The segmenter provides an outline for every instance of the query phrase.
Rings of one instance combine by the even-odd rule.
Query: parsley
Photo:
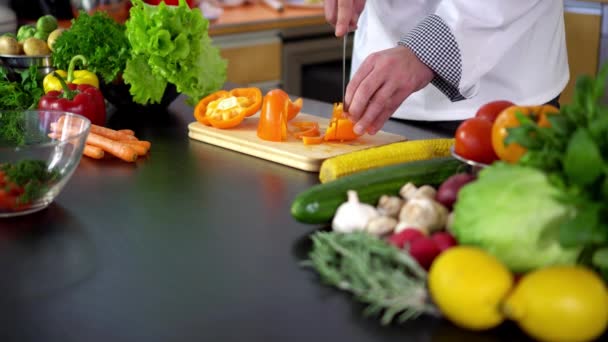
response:
[[[17,146],[22,145],[26,142],[25,125],[25,119],[22,114],[21,110],[31,109],[36,108],[40,99],[44,92],[42,88],[42,76],[38,71],[36,66],[32,66],[28,69],[11,73],[0,66],[0,146]]]
[[[563,189],[566,195],[559,199],[576,207],[576,213],[560,225],[559,230],[560,244],[565,247],[580,246],[585,247],[580,262],[598,267],[608,277],[608,107],[604,102],[605,81],[608,75],[608,63],[602,67],[596,79],[586,75],[578,78],[572,103],[562,106],[560,114],[548,116],[551,127],[540,127],[532,120],[522,115],[517,115],[521,126],[508,129],[508,136],[504,143],[515,142],[528,149],[520,161],[521,164],[537,168],[547,173],[554,185]]]
[[[106,12],[98,11],[91,15],[82,10],[77,17],[72,20],[71,28],[59,36],[53,46],[53,64],[57,69],[67,70],[72,57],[76,55],[84,55],[88,61],[87,70],[98,74],[106,83],[110,83],[122,73],[130,56],[130,46],[125,35],[125,27],[111,18]]]
[[[0,110],[20,110],[36,108],[40,99],[44,93],[42,86],[42,75],[39,74],[36,66],[30,66],[29,69],[10,73],[4,68],[0,66]]]

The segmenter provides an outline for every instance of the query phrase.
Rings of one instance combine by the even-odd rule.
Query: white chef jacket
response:
[[[565,87],[569,79],[569,73],[564,29],[563,4],[562,0],[367,0],[355,34],[351,69],[353,74],[366,57],[373,52],[395,47],[398,43],[410,47],[419,58],[436,73],[433,83],[408,97],[392,116],[398,118],[430,121],[449,120],[462,120],[473,116],[478,108],[485,103],[498,99],[509,100],[520,105],[533,105],[546,103],[558,96]]]

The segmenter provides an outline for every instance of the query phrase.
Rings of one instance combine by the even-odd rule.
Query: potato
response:
[[[45,55],[49,55],[51,52],[46,42],[37,38],[32,37],[25,40],[23,44],[23,48],[26,55],[30,56]]]
[[[18,43],[16,39],[10,36],[0,36],[0,54],[9,55],[19,55],[20,53],[20,48]]]
[[[47,39],[47,43],[49,47],[50,50],[53,51],[53,46],[56,40],[65,30],[64,28],[58,28],[56,29],[50,33]]]

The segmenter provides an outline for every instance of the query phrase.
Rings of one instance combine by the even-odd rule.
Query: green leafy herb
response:
[[[567,247],[579,246],[585,249],[584,255],[592,255],[594,251],[605,250],[608,246],[608,108],[603,101],[606,79],[608,75],[608,63],[602,67],[596,79],[586,75],[577,78],[573,102],[562,107],[559,115],[548,116],[552,127],[540,127],[531,120],[524,120],[520,117],[520,127],[510,128],[507,142],[516,142],[528,149],[527,153],[520,159],[520,164],[535,167],[548,173],[553,184],[563,190],[564,196],[560,196],[560,200],[576,207],[576,211],[568,220],[561,222],[559,229],[560,245]],[[603,274],[608,275],[608,265],[603,257],[581,258],[582,263],[590,263],[601,270]]]
[[[313,248],[305,265],[312,266],[319,274],[323,282],[354,294],[359,301],[369,304],[364,314],[373,315],[382,313],[381,324],[388,324],[396,318],[400,322],[415,318],[423,314],[439,315],[438,309],[430,303],[428,293],[426,289],[426,273],[409,254],[403,252],[383,241],[366,233],[360,232],[348,234],[333,232],[317,232],[312,236]]]
[[[25,142],[25,122],[23,116],[18,112],[12,111],[0,112],[0,146],[22,146]]]
[[[73,19],[70,29],[64,32],[58,37],[53,46],[53,66],[66,71],[73,56],[78,55],[84,55],[88,61],[87,70],[94,72],[108,84],[116,79],[118,75],[122,73],[130,56],[130,46],[125,34],[125,26],[112,19],[106,12],[98,11],[91,15],[81,11],[77,17]]]
[[[32,66],[22,71],[17,71],[13,73],[9,73],[5,68],[0,67],[0,110],[4,111],[9,110],[19,110],[36,108],[39,100],[44,92],[42,86],[42,76],[39,74],[36,66]]]
[[[21,111],[28,109],[36,108],[40,99],[44,92],[42,88],[42,76],[39,74],[36,66],[32,66],[28,69],[11,73],[0,67],[0,145],[5,146],[16,146],[23,145],[26,139],[25,132],[25,121]]]
[[[159,103],[168,83],[174,84],[179,92],[187,95],[191,104],[195,103],[204,96],[222,87],[226,77],[226,61],[221,58],[218,48],[213,46],[207,31],[209,23],[198,8],[191,9],[184,0],[180,0],[179,6],[169,6],[162,2],[157,6],[146,5],[142,0],[133,0],[129,19],[126,23],[126,34],[132,48],[132,55],[126,65],[123,77],[126,83],[130,85],[130,92],[135,102],[142,104]]]
[[[48,186],[52,181],[56,180],[59,175],[57,171],[51,171],[47,170],[46,162],[39,160],[23,160],[14,164],[8,163],[4,164],[0,164],[0,171],[4,172],[4,177],[7,184],[11,182],[25,190],[19,198],[18,202],[21,204],[29,203],[39,198],[48,190]]]

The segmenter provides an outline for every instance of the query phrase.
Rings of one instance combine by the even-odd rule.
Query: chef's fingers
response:
[[[356,123],[354,127],[354,133],[361,135],[367,131],[377,132],[376,126],[382,127],[383,123],[388,119],[387,112],[394,101],[391,100],[394,93],[394,88],[385,83],[378,87],[374,94],[370,98],[363,114]],[[378,121],[382,121],[381,125]]]
[[[337,8],[336,4],[337,0],[325,0],[324,3],[324,9],[325,15],[327,22],[334,26],[336,25],[337,15]]]
[[[338,0],[337,11],[337,17],[335,29],[335,34],[337,37],[341,37],[345,35],[349,30],[350,23],[354,13],[354,5],[353,0]]]
[[[343,106],[344,110],[348,113],[351,120],[356,121],[362,113],[366,102],[376,89],[370,89],[367,94],[356,95],[363,98],[357,100],[353,108],[353,101],[355,101],[355,94],[360,91],[361,84],[371,73],[374,67],[373,61],[367,58],[361,65],[357,71],[356,71],[347,85],[345,92],[345,96]],[[361,97],[366,95],[368,97]]]
[[[373,135],[377,133],[391,117],[404,100],[403,99],[408,97],[411,93],[410,89],[406,88],[396,88],[390,96],[386,102],[385,108],[367,128],[367,134]]]

